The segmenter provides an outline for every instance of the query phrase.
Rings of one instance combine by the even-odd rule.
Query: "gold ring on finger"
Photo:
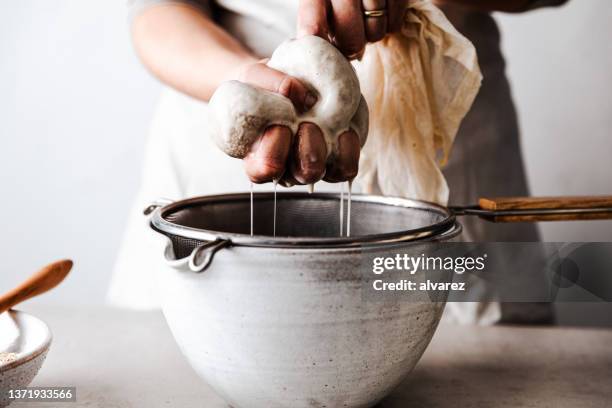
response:
[[[364,13],[365,17],[370,17],[374,18],[383,17],[386,15],[386,10],[384,9],[381,9],[377,10],[365,10]]]

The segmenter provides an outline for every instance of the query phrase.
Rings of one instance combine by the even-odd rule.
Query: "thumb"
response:
[[[316,95],[297,79],[280,71],[273,69],[261,63],[251,65],[240,74],[239,80],[282,95],[290,99],[297,110],[301,112],[306,112],[316,103],[317,99]]]

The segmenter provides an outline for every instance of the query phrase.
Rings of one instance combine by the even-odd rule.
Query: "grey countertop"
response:
[[[441,325],[428,349],[412,374],[379,408],[438,407],[607,407],[612,405],[612,330],[559,328],[481,327]],[[54,408],[78,408],[85,407],[124,408],[143,407],[218,408],[227,406],[195,374],[180,354],[160,312],[137,312],[106,308],[36,307],[23,308],[46,321],[55,335],[47,360],[32,386],[75,386],[77,390],[77,403],[53,404]],[[27,406],[49,408],[49,403],[36,403]],[[17,408],[26,404],[18,403]]]

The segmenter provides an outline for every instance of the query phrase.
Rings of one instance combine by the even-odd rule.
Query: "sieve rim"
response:
[[[190,207],[207,203],[219,204],[225,202],[250,200],[250,192],[198,196],[169,203],[155,209],[151,215],[150,224],[153,229],[167,236],[174,236],[201,241],[229,241],[234,246],[289,248],[339,248],[389,244],[398,242],[419,241],[443,236],[454,231],[458,225],[455,215],[449,208],[427,201],[397,197],[362,194],[352,194],[352,202],[360,202],[380,204],[406,208],[414,208],[425,211],[436,212],[444,217],[441,221],[422,227],[385,233],[351,237],[292,237],[257,235],[223,232],[191,227],[174,223],[164,218],[167,214]],[[277,199],[292,198],[303,198],[331,200],[339,200],[341,195],[337,193],[277,192]],[[256,192],[253,198],[273,199],[274,192]]]

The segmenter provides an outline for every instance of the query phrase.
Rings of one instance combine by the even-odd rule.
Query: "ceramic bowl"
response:
[[[47,325],[39,319],[24,312],[13,310],[0,314],[0,407],[9,406],[8,391],[12,389],[20,389],[28,386],[38,372],[44,361],[51,343],[52,335]],[[11,360],[6,363],[2,360]]]
[[[444,302],[430,302],[426,295],[408,295],[378,300],[365,300],[362,291],[371,277],[360,270],[360,258],[369,251],[382,256],[391,256],[402,247],[380,249],[310,250],[271,249],[232,247],[219,252],[209,269],[199,274],[169,267],[159,272],[164,314],[176,340],[184,354],[199,375],[234,408],[365,408],[373,406],[392,391],[411,371],[423,353],[435,331],[444,307]]]

